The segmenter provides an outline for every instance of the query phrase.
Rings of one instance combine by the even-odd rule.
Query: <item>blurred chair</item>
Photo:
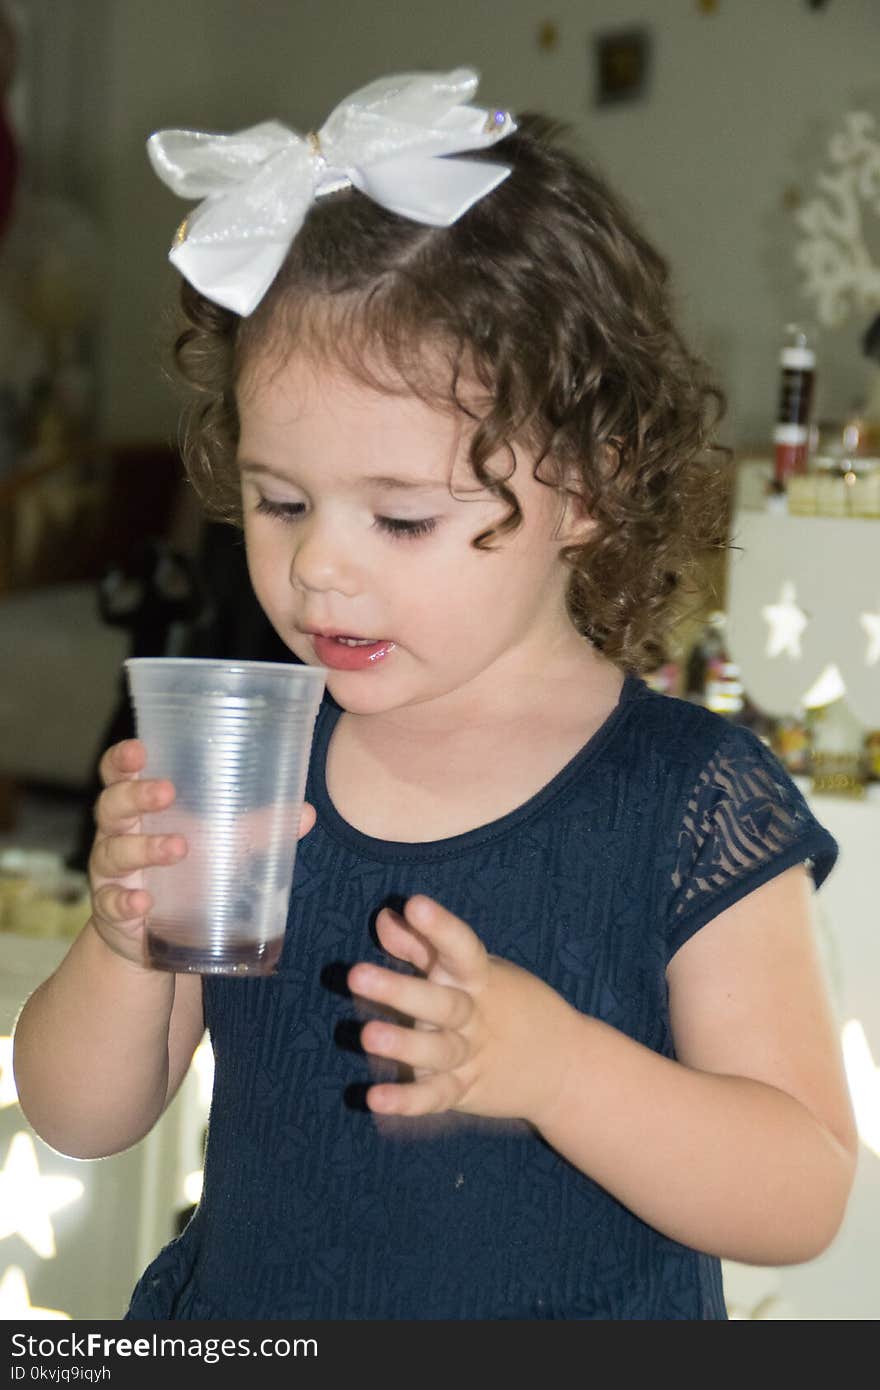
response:
[[[130,633],[107,624],[100,610],[100,583],[112,574],[120,585],[141,575],[154,549],[169,532],[184,489],[178,451],[160,442],[111,448],[69,449],[29,455],[0,485],[0,819],[12,828],[17,786],[37,784],[88,794],[91,790],[96,746],[117,705],[120,664],[130,652]]]

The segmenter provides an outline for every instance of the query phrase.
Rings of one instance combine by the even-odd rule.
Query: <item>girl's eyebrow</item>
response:
[[[390,475],[370,475],[357,479],[357,486],[362,490],[372,486],[390,490],[424,491],[435,490],[448,490],[448,482],[430,478],[416,479]],[[265,474],[286,482],[292,481],[286,474],[265,464],[239,459],[238,466],[241,473]]]

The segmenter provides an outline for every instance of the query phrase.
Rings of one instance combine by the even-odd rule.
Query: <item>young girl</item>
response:
[[[327,668],[327,694],[317,718],[283,959],[271,978],[172,976],[142,966],[143,867],[179,858],[186,844],[141,836],[139,815],[171,803],[173,786],[150,779],[142,744],[127,740],[106,753],[91,870],[94,915],[60,967],[27,1001],[15,1032],[15,1067],[22,1106],[47,1144],[81,1158],[117,1153],[146,1135],[174,1094],[207,1025],[217,1065],[202,1197],[192,1221],[142,1275],[127,1316],[154,1319],[724,1319],[720,1258],[774,1265],[811,1260],[835,1238],[853,1179],[857,1138],[811,925],[811,889],[829,873],[837,848],[768,749],[756,737],[697,706],[654,693],[636,674],[655,660],[678,580],[714,533],[721,514],[707,418],[716,395],[671,323],[665,266],[600,179],[560,146],[547,120],[473,109],[474,74],[389,78],[357,94],[305,141],[271,124],[225,139],[166,132],[153,158],[175,187],[208,197],[177,239],[186,317],[176,359],[198,393],[186,444],[190,475],[214,510],[242,524],[253,589],[295,658]]]

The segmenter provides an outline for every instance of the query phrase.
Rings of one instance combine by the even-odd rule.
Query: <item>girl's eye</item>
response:
[[[377,517],[374,524],[381,530],[398,537],[412,537],[425,535],[433,531],[436,525],[435,519],[428,518],[412,521],[391,518]]]
[[[298,515],[302,508],[302,504],[294,503],[276,503],[265,497],[261,496],[255,509],[257,512],[287,520],[292,520]]]
[[[399,538],[409,538],[426,535],[435,529],[437,519],[427,518],[411,521],[398,518],[380,517],[375,518],[374,525],[386,533]],[[279,518],[288,522],[296,520],[302,514],[303,504],[297,503],[278,503],[261,496],[255,510],[261,513]]]
[[[296,503],[278,503],[260,495],[255,511],[287,521],[295,520],[302,511],[302,504]]]

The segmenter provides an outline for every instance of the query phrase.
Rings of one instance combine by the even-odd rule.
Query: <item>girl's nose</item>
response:
[[[319,520],[313,516],[300,524],[291,560],[290,579],[292,587],[319,591],[330,589],[352,596],[359,590],[353,558],[353,544],[343,533],[343,528],[329,519]]]

